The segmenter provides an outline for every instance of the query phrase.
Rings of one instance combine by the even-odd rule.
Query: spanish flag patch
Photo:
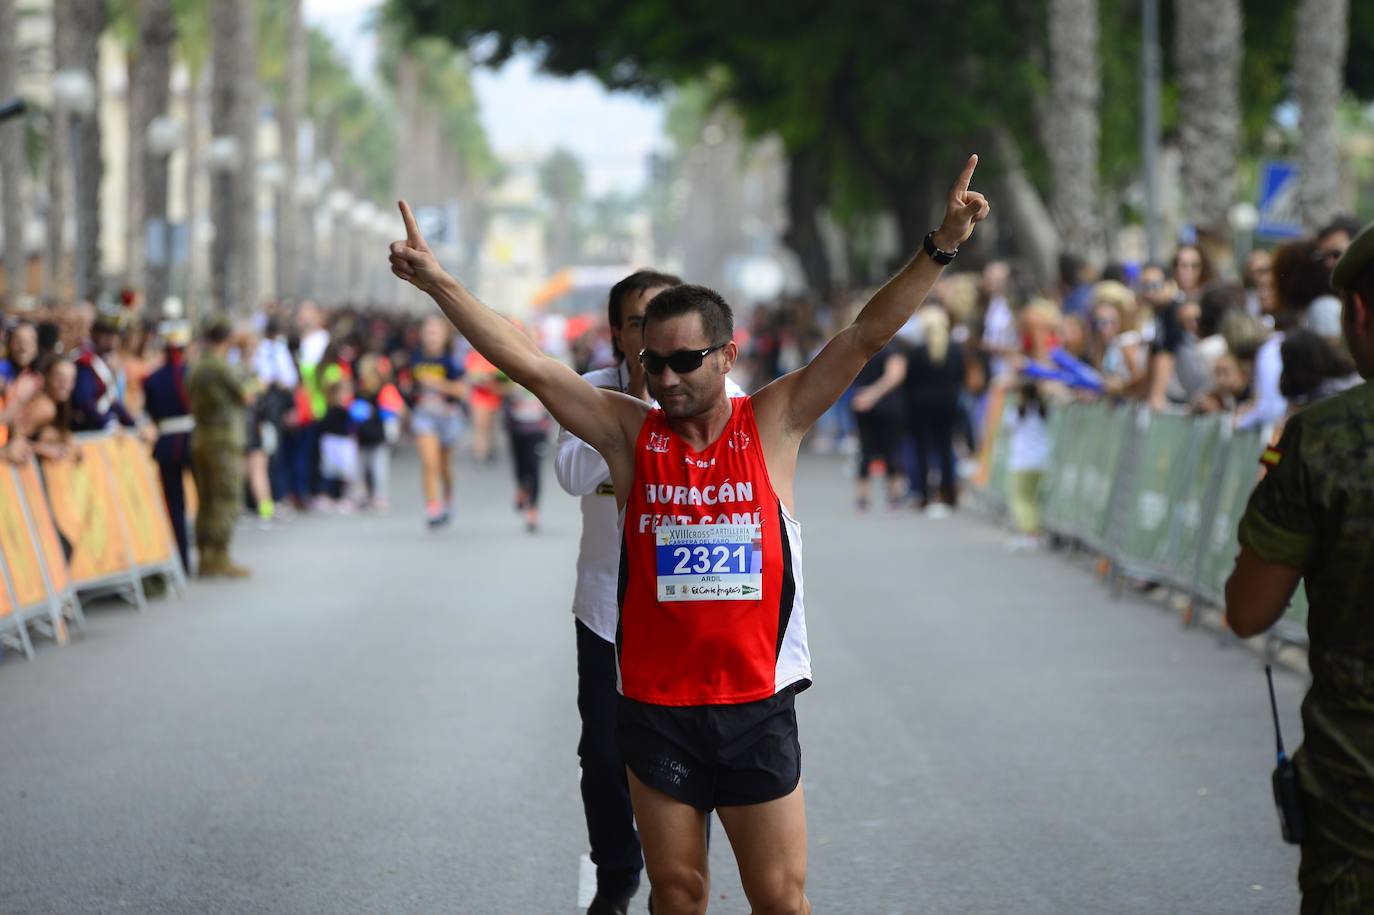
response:
[[[1274,468],[1278,466],[1282,459],[1282,453],[1278,448],[1266,448],[1260,459],[1260,463],[1269,468]]]

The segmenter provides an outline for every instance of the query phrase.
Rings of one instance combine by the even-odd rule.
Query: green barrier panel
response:
[[[1284,621],[1300,627],[1305,631],[1310,607],[1305,584],[1303,582],[1296,591],[1288,609],[1283,616]]]
[[[1082,406],[1079,411],[1079,439],[1077,443],[1077,484],[1073,499],[1068,508],[1066,525],[1073,537],[1084,542],[1091,532],[1095,515],[1092,507],[1101,472],[1100,463],[1108,410],[1104,404],[1096,403]]]
[[[1182,489],[1175,496],[1172,512],[1170,537],[1165,550],[1155,556],[1156,562],[1171,582],[1183,586],[1190,586],[1195,582],[1199,554],[1205,537],[1203,515],[1209,496],[1216,484],[1225,442],[1223,438],[1224,420],[1218,416],[1195,421],[1196,427],[1190,471],[1184,476]]]
[[[1265,444],[1258,433],[1246,433],[1232,438],[1226,450],[1225,463],[1216,495],[1217,507],[1211,519],[1207,521],[1209,532],[1204,548],[1195,591],[1204,598],[1219,605],[1224,603],[1224,589],[1238,551],[1237,528],[1259,476],[1259,458]]]
[[[1068,522],[1078,487],[1079,463],[1078,451],[1081,438],[1080,409],[1075,405],[1051,412],[1050,423],[1054,445],[1049,473],[1046,479],[1046,501],[1044,515],[1044,522],[1047,528],[1061,535],[1070,535]]]
[[[1095,549],[1106,552],[1109,547],[1109,529],[1113,499],[1120,476],[1133,413],[1129,408],[1112,408],[1102,404],[1093,417],[1092,446],[1083,470],[1077,522],[1080,539]]]
[[[1100,404],[1086,404],[1077,407],[1079,430],[1076,459],[1076,486],[1071,503],[1067,506],[1065,526],[1072,536],[1081,541],[1090,530],[1093,516],[1090,506],[1097,488],[1100,469],[1097,463],[1102,446],[1107,408]]]
[[[1008,466],[1009,439],[1010,434],[1005,421],[999,424],[993,447],[987,489],[995,506],[1002,508],[1009,505],[1010,487]]]
[[[1119,519],[1121,526],[1118,543],[1121,563],[1139,574],[1154,570],[1156,558],[1164,553],[1168,542],[1171,496],[1182,489],[1189,469],[1187,457],[1194,423],[1190,417],[1170,414],[1141,415],[1137,443],[1137,460],[1131,482],[1126,515]]]

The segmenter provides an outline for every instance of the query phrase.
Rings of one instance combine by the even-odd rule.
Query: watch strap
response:
[[[934,229],[925,236],[923,244],[924,249],[927,255],[936,263],[943,266],[948,264],[954,260],[958,252],[957,248],[952,251],[946,251],[937,247],[934,241]]]

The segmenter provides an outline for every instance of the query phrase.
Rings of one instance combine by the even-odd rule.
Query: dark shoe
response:
[[[611,897],[598,892],[587,909],[585,915],[627,915],[633,893],[630,897]]]

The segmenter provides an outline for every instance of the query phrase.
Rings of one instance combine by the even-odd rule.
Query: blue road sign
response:
[[[1278,160],[1266,160],[1261,163],[1257,204],[1259,219],[1256,229],[1258,235],[1270,238],[1293,238],[1301,235],[1303,230],[1299,202],[1300,169],[1297,164]]]

